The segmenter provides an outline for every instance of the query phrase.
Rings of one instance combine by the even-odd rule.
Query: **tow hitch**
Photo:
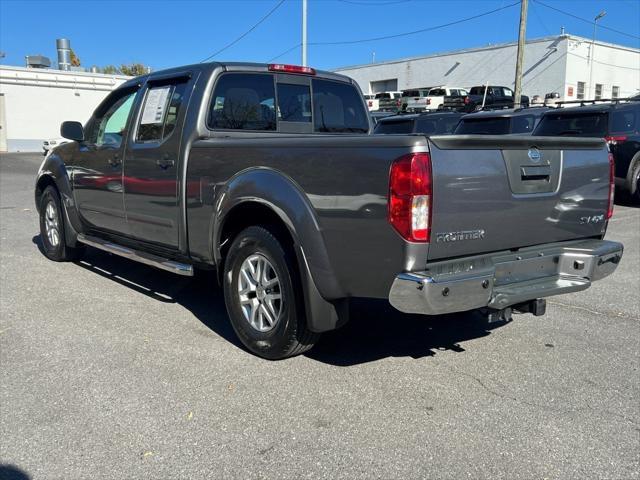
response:
[[[536,299],[521,303],[502,309],[486,309],[486,316],[489,323],[500,322],[511,322],[513,313],[530,313],[536,316],[543,316],[546,312],[546,299]]]

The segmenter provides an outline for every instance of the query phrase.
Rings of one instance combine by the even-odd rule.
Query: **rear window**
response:
[[[391,95],[388,93],[379,93],[374,97],[377,99],[387,99],[391,98]]]
[[[484,95],[484,93],[485,87],[473,87],[472,89],[471,87],[470,94],[473,95]]]
[[[403,121],[379,121],[376,126],[374,132],[376,134],[405,134],[413,132],[414,120],[405,120]]]
[[[420,117],[417,122],[416,131],[417,133],[421,133],[427,135],[450,134],[454,131],[459,120],[459,116],[436,117],[432,117],[428,116]]]
[[[285,128],[291,128],[291,124],[307,125],[305,132],[312,131],[326,133],[369,133],[369,121],[368,114],[358,90],[349,83],[317,79],[311,79],[309,85],[280,82],[276,84],[273,74],[241,73],[225,73],[219,79],[215,87],[208,117],[208,127],[215,129],[261,131],[277,131],[279,122]]]
[[[515,116],[511,119],[511,128],[510,133],[518,134],[519,133],[531,133],[534,129],[536,122],[536,117],[533,115],[521,115]]]
[[[482,119],[478,118],[474,119],[463,119],[458,126],[455,131],[456,134],[466,134],[489,135],[501,135],[510,133],[510,118],[500,117],[502,118],[490,118]]]
[[[622,133],[631,132],[635,130],[636,123],[637,119],[636,111],[632,110],[626,110],[624,111],[615,111],[611,113],[611,133]],[[640,107],[637,111],[640,112]]]
[[[315,132],[332,133],[367,133],[369,129],[369,120],[359,93],[351,84],[318,79],[312,79],[314,128]]]
[[[410,90],[406,91],[403,91],[402,93],[402,97],[416,97],[420,96],[420,91],[418,90]]]
[[[568,136],[591,137],[604,137],[607,133],[607,124],[608,116],[607,112],[577,112],[573,113],[548,113],[543,116],[540,122],[534,131],[534,135],[547,136]]]
[[[446,91],[443,89],[431,89],[429,92],[429,96],[444,96],[446,95]]]

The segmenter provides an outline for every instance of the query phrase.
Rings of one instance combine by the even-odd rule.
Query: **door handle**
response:
[[[175,161],[171,159],[163,158],[164,159],[159,159],[155,162],[160,168],[165,169],[170,168],[168,167],[173,167],[175,163]]]
[[[110,158],[108,160],[109,165],[113,166],[114,167],[119,166],[121,163],[119,156],[120,155],[116,153]]]

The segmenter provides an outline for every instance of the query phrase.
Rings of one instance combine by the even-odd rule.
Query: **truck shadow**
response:
[[[461,342],[490,335],[492,329],[502,326],[504,322],[488,324],[486,318],[477,313],[469,312],[431,317],[402,314],[389,305],[386,300],[363,299],[353,299],[350,308],[350,321],[343,328],[323,334],[321,341],[305,356],[316,361],[337,366],[348,366],[370,362],[389,357],[410,357],[416,359],[435,355],[439,351],[465,352]],[[237,347],[243,349],[228,320],[222,292],[214,272],[198,271],[195,277],[182,277],[155,269],[90,247],[82,260],[75,264],[80,267],[161,302],[179,304],[188,310],[207,327]],[[41,251],[40,239],[37,235],[32,239]]]

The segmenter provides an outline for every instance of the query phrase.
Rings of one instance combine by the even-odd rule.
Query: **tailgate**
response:
[[[441,259],[576,239],[599,236],[605,233],[609,186],[608,150],[604,141],[596,138],[455,135],[430,138],[433,179],[433,205],[429,259]]]

